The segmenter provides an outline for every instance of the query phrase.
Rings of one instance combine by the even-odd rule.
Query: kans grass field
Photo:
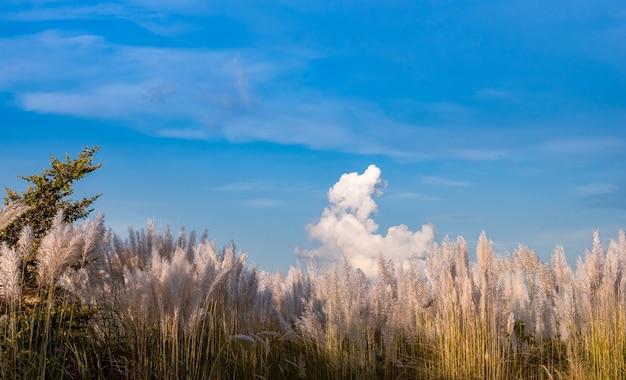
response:
[[[620,379],[626,372],[626,235],[622,229],[616,239],[603,243],[597,230],[592,237],[592,249],[577,259],[575,269],[568,265],[564,250],[558,245],[548,263],[541,261],[532,249],[521,244],[512,254],[498,254],[485,233],[481,234],[476,247],[469,247],[463,237],[446,238],[433,244],[425,257],[394,263],[381,252],[376,275],[368,275],[348,262],[320,267],[312,260],[285,273],[262,271],[246,262],[247,255],[236,250],[234,243],[218,249],[206,234],[157,228],[150,221],[144,229],[130,229],[124,238],[107,228],[102,212],[85,220],[90,199],[67,204],[73,181],[100,166],[91,164],[93,150],[85,150],[77,160],[53,161],[52,169],[27,179],[35,184],[25,192],[10,193],[0,215],[0,305],[0,378],[7,379],[63,378],[68,379],[282,379]],[[42,222],[40,215],[53,215]]]

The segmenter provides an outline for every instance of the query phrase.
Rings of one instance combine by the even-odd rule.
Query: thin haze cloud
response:
[[[457,181],[441,177],[426,176],[422,178],[422,183],[429,185],[433,185],[449,187],[466,187],[471,185],[471,182],[461,181]]]

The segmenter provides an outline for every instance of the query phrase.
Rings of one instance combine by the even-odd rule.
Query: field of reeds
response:
[[[287,274],[264,272],[246,263],[246,254],[238,253],[232,244],[220,250],[203,234],[155,230],[151,222],[142,230],[130,230],[124,239],[106,229],[102,215],[81,224],[67,224],[59,213],[47,235],[36,243],[31,229],[24,228],[16,247],[0,246],[0,378],[7,379],[65,378],[70,379],[579,379],[620,379],[626,370],[626,234],[621,230],[616,240],[603,244],[597,232],[592,235],[592,249],[577,261],[575,270],[568,265],[562,248],[557,247],[548,263],[540,261],[534,251],[522,245],[509,255],[497,255],[483,232],[474,251],[462,237],[438,242],[425,259],[415,259],[400,267],[380,256],[378,276],[372,280],[348,263],[317,269],[314,263],[290,269]],[[6,223],[20,211],[11,205],[0,212],[0,224]]]

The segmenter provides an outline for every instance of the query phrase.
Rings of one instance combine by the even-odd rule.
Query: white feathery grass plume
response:
[[[541,263],[537,255],[533,250],[522,244],[520,244],[514,253],[513,257],[515,265],[522,269],[526,273],[531,274],[535,274],[539,272]]]
[[[553,293],[554,312],[556,324],[555,331],[562,341],[566,341],[569,336],[569,331],[576,325],[575,320],[575,316],[574,281],[574,274],[566,260],[563,248],[560,244],[555,249],[550,261],[550,269],[553,275],[555,282]]]
[[[470,255],[468,245],[463,237],[459,236],[457,239],[456,250],[456,258],[457,278],[462,279],[465,277],[470,276],[471,269],[470,264]]]
[[[154,305],[158,311],[158,317],[161,322],[170,321],[178,322],[177,318],[180,313],[179,302],[184,302],[184,299],[180,300],[175,293],[180,291],[185,280],[185,276],[180,273],[174,273],[172,261],[178,253],[185,260],[185,252],[181,249],[175,249],[175,253],[171,254],[165,250],[164,246],[154,246],[150,265],[147,269],[148,277],[150,279],[151,291],[155,294]]]
[[[246,254],[239,254],[238,259],[240,268],[231,274],[229,295],[227,301],[234,309],[234,317],[238,326],[244,331],[249,332],[253,332],[255,326],[260,319],[266,319],[267,316],[260,316],[260,310],[255,309],[259,292],[258,283],[258,270],[254,267],[246,267],[245,262]]]
[[[188,238],[186,242],[187,246],[186,247],[186,251],[187,259],[190,263],[194,263],[196,260],[196,249],[198,244],[197,241],[198,236],[195,230],[192,230],[190,233]],[[201,237],[201,242],[203,239],[203,237]]]
[[[567,262],[564,251],[563,247],[559,244],[555,249],[550,261],[550,269],[552,270],[555,280],[556,287],[555,289],[557,293],[563,292],[569,289],[573,286],[574,276],[573,272]]]
[[[515,320],[514,313],[510,312],[508,317],[507,320],[507,324],[506,331],[511,343],[511,347],[513,351],[513,357],[517,356],[518,348],[519,343],[517,335],[515,331]]]
[[[69,294],[76,296],[85,304],[92,304],[93,297],[89,297],[90,290],[85,292],[83,288],[88,286],[89,275],[85,270],[85,268],[81,268],[74,271],[63,271],[58,277],[55,285],[64,290]]]
[[[339,319],[338,312],[340,305],[338,302],[337,290],[338,286],[337,263],[332,263],[327,266],[324,269],[321,276],[321,285],[318,293],[308,299],[302,299],[304,310],[302,318],[308,313],[314,314],[312,305],[313,301],[318,299],[322,300],[323,309],[325,313],[326,320],[330,322],[331,329],[334,329],[337,321]],[[331,334],[335,333],[331,330]]]
[[[492,289],[491,279],[494,263],[494,255],[492,242],[488,240],[484,231],[482,231],[477,244],[477,262],[480,273],[481,284],[480,307],[481,319],[483,323],[487,323],[489,317],[488,314],[488,307],[493,298],[491,293]]]
[[[210,288],[213,281],[219,272],[220,262],[217,252],[215,248],[215,243],[207,240],[202,240],[196,248],[195,253],[196,257],[195,266],[197,273],[198,280],[197,281],[197,289],[205,292]],[[202,301],[198,298],[198,302],[204,302],[206,297],[201,297]]]
[[[23,214],[32,208],[21,202],[16,201],[8,204],[0,210],[0,231],[5,229],[7,227]]]
[[[0,299],[4,299],[7,303],[12,304],[16,303],[21,298],[21,275],[20,266],[21,258],[18,250],[11,248],[4,242],[0,247]]]
[[[409,274],[411,279],[412,291],[415,301],[419,307],[418,312],[421,314],[425,312],[428,313],[432,311],[431,307],[434,302],[434,297],[431,284],[428,280],[428,268],[424,268],[424,263],[420,260],[410,260],[411,265],[409,269]]]
[[[297,375],[299,379],[306,379],[306,363],[304,358],[304,354],[301,352],[298,357],[297,365],[298,369],[298,371]]]
[[[447,269],[441,252],[442,250],[440,244],[434,243],[432,249],[428,254],[426,258],[426,268],[423,273],[428,284],[431,290],[431,295],[433,298],[433,311],[439,315],[443,312],[445,316],[446,309],[444,305],[446,297],[449,297],[446,293],[448,289],[442,289],[443,285],[442,277],[446,275]]]
[[[194,261],[197,268],[205,268],[205,265],[209,264],[213,266],[213,270],[216,270],[215,266],[218,261],[217,252],[215,248],[215,242],[211,241],[204,237],[196,246],[194,250]]]
[[[342,266],[336,265],[332,273],[332,280],[334,284],[333,298],[332,302],[335,306],[333,307],[334,315],[329,315],[329,320],[336,325],[338,331],[342,331],[346,335],[353,337],[353,326],[359,322],[358,320],[350,320],[353,315],[353,311],[355,308],[354,301],[354,293],[359,290],[352,288],[353,276],[353,270],[351,265],[344,256],[344,261]]]
[[[397,294],[395,284],[393,263],[391,261],[387,261],[380,255],[379,262],[379,275],[374,284],[372,290],[373,294],[372,303],[375,327],[380,330],[386,325],[389,319],[394,301],[397,297]]]
[[[549,338],[553,336],[553,331],[554,323],[551,309],[548,304],[546,292],[541,285],[537,285],[532,299],[533,325],[535,337],[537,339]]]
[[[497,275],[493,288],[492,294],[493,294],[490,307],[492,318],[491,322],[493,323],[495,328],[494,333],[497,334],[506,331],[506,324],[508,316],[511,310],[510,305],[510,301],[507,297],[508,290],[507,287],[506,282],[503,277],[503,268],[496,271]]]
[[[508,303],[507,309],[515,314],[518,318],[526,322],[531,322],[531,316],[526,315],[530,304],[530,295],[526,286],[524,273],[520,268],[515,267],[501,274],[500,280],[503,284],[504,297]]]
[[[626,232],[623,228],[618,231],[618,238],[616,242],[615,240],[616,249],[618,250],[620,259],[620,267],[624,267],[626,264]]]
[[[85,221],[81,227],[84,243],[80,262],[81,266],[97,258],[102,254],[101,250],[106,231],[104,225],[104,213],[98,213],[95,218],[96,219]]]
[[[210,311],[216,307],[224,311],[228,323],[249,333],[257,321],[267,319],[267,313],[273,313],[271,306],[267,307],[265,315],[259,316],[255,308],[257,304],[258,282],[256,269],[247,269],[245,263],[246,255],[235,255],[233,246],[227,247],[219,254],[215,253],[214,244],[203,235],[200,242],[196,244],[193,237],[188,239],[179,235],[177,240],[173,240],[169,227],[165,234],[154,230],[150,222],[147,232],[130,230],[128,239],[124,241],[114,236],[109,240],[107,249],[102,250],[103,260],[89,264],[89,270],[95,269],[104,271],[102,289],[108,288],[111,294],[112,306],[122,311],[123,318],[145,325],[157,326],[170,332],[172,328],[192,331],[211,317]],[[271,305],[271,293],[268,299]]]
[[[600,288],[602,294],[601,297],[606,301],[612,303],[618,301],[620,288],[621,288],[621,283],[623,279],[623,270],[622,259],[618,248],[618,244],[613,240],[611,240],[607,249],[603,269],[603,282]]]
[[[258,272],[258,288],[254,307],[252,308],[258,312],[257,319],[261,325],[266,326],[270,328],[277,327],[275,323],[274,326],[270,326],[272,317],[274,313],[272,309],[273,305],[274,292],[272,291],[273,287],[271,286],[267,286],[269,281],[269,273],[264,271]]]
[[[17,245],[17,249],[20,255],[25,258],[33,254],[32,249],[33,251],[34,237],[33,228],[30,226],[25,226],[20,233]]]
[[[290,339],[294,337],[295,337],[295,333],[293,329],[291,324],[288,323],[279,309],[275,307],[273,307],[274,315],[275,315],[282,330],[282,331],[286,337]]]
[[[603,248],[598,229],[593,231],[593,243],[591,252],[587,252],[585,260],[585,270],[586,282],[589,292],[593,297],[603,281],[603,264],[604,266]]]
[[[412,301],[410,279],[410,275],[406,269],[400,266],[396,271],[397,275],[397,299],[393,313],[394,319],[399,328],[406,328],[406,326],[414,326],[413,313],[415,306]],[[357,288],[356,284],[351,287],[353,288]]]
[[[314,342],[324,347],[326,341],[324,332],[325,330],[320,319],[319,313],[316,313],[311,303],[307,303],[304,315],[297,320],[296,325],[303,338],[307,341]]]
[[[183,249],[185,249],[187,245],[188,240],[187,239],[187,235],[185,227],[184,226],[180,228],[176,242],[176,247]]]
[[[288,320],[293,321],[297,320],[300,316],[304,314],[306,302],[315,297],[313,290],[314,286],[311,281],[311,275],[307,276],[300,265],[296,267],[291,267],[288,272],[286,278],[278,288],[281,294],[276,294],[275,302]]]
[[[575,319],[578,324],[583,324],[588,322],[592,317],[592,313],[593,311],[591,302],[592,296],[590,289],[589,278],[587,274],[587,269],[585,261],[579,256],[576,259],[577,267],[575,275],[574,290],[573,295],[575,298]]]
[[[235,334],[230,337],[231,341],[235,342],[239,342],[251,346],[249,347],[254,347],[256,344],[256,340],[250,336],[245,334]]]
[[[470,325],[475,321],[478,315],[479,306],[477,302],[476,291],[474,283],[471,276],[466,276],[463,280],[462,285],[460,299],[461,310],[463,319],[469,321]]]
[[[189,303],[191,288],[190,279],[192,279],[192,266],[187,260],[186,251],[181,246],[177,246],[170,262],[164,262],[161,275],[159,279],[159,284],[162,288],[161,293],[163,293],[165,311],[169,315],[179,316],[185,305]]]
[[[160,230],[153,239],[151,249],[156,252],[153,252],[153,256],[156,254],[161,256],[164,258],[169,260],[174,251],[175,247],[175,241],[170,226],[168,225],[164,234]]]
[[[235,265],[235,248],[233,243],[231,241],[231,244],[227,245],[224,250],[222,254],[221,270],[228,270],[234,267]]]
[[[477,245],[477,263],[480,269],[481,274],[483,277],[487,276],[493,267],[494,258],[493,247],[492,242],[488,240],[485,231],[481,231]]]
[[[237,318],[238,310],[237,312],[238,300],[241,295],[241,290],[239,284],[244,281],[244,277],[246,276],[245,266],[245,262],[247,258],[247,254],[235,254],[235,249],[234,244],[231,244],[226,247],[224,257],[226,258],[232,255],[232,267],[226,281],[224,290],[222,294],[222,298],[225,308],[226,315],[231,315]],[[233,253],[229,255],[229,251]]]
[[[618,233],[618,238],[614,245],[618,253],[619,261],[620,274],[619,289],[621,293],[620,305],[623,309],[626,309],[626,278],[625,274],[626,270],[626,233],[624,229],[620,229]]]
[[[443,240],[441,246],[441,252],[443,256],[442,258],[447,269],[446,274],[450,275],[451,280],[454,280],[458,275],[459,268],[457,268],[455,246],[451,239],[446,235]]]
[[[508,336],[512,336],[515,335],[515,317],[513,312],[511,311],[509,314],[507,319],[506,332]]]
[[[42,239],[38,252],[39,261],[37,265],[37,269],[40,282],[46,286],[53,286],[58,278],[66,267],[80,262],[84,240],[79,230],[71,224],[64,222],[63,217],[63,212],[59,211],[52,221],[52,225],[47,235]]]
[[[556,287],[556,279],[553,273],[548,265],[541,262],[539,262],[536,275],[537,283],[541,285],[544,289],[548,295],[552,295]]]
[[[207,302],[211,302],[217,300],[217,296],[227,287],[230,275],[233,270],[235,270],[235,264],[232,250],[226,250],[223,261],[221,263],[218,263],[219,271],[212,281],[209,286],[206,294],[206,298]]]
[[[108,261],[105,252],[105,247],[107,236],[106,228],[104,226],[104,217],[102,213],[98,213],[95,219],[86,221],[78,228],[72,229],[77,237],[82,237],[82,247],[80,252],[72,259],[66,263],[65,267],[75,269],[61,271],[56,284],[67,292],[80,298],[83,303],[88,304],[97,304],[100,297],[100,304],[105,296],[105,278],[109,275],[103,269],[108,265],[102,261]]]
[[[571,330],[576,328],[575,311],[575,300],[570,289],[554,298],[554,309],[555,329],[554,333],[558,334],[558,337],[564,342],[568,340]]]
[[[456,242],[455,260],[457,272],[457,276],[455,280],[455,287],[458,291],[459,304],[463,319],[469,321],[473,321],[477,315],[478,307],[475,284],[472,271],[469,248],[464,238],[459,236]]]
[[[459,269],[456,262],[456,256],[454,247],[452,241],[446,236],[443,241],[440,249],[441,251],[441,262],[442,266],[439,284],[439,291],[442,296],[441,298],[444,304],[443,306],[447,308],[456,308],[459,303],[459,293],[456,286],[456,277],[457,279]]]
[[[345,258],[343,267],[335,266],[332,271],[327,270],[326,282],[326,286],[325,290],[328,295],[324,298],[328,301],[323,310],[326,314],[327,324],[327,329],[337,337],[342,336],[347,337],[357,344],[365,344],[363,331],[367,322],[369,315],[369,311],[364,305],[368,303],[367,299],[368,295],[364,285],[365,280],[363,271],[355,270],[348,260]],[[378,282],[382,281],[379,277]]]
[[[539,273],[546,270],[542,270],[542,264],[535,252],[531,249],[524,245],[520,244],[513,254],[513,261],[517,268],[522,271],[525,277],[526,285],[528,289],[528,293],[532,303],[535,297],[536,289],[544,285],[540,281]],[[550,276],[543,273],[544,281],[549,281]]]

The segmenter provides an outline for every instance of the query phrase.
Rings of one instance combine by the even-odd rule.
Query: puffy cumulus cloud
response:
[[[322,262],[332,262],[346,257],[349,262],[370,277],[376,276],[378,269],[378,260],[381,254],[386,258],[398,263],[406,262],[410,257],[423,257],[434,242],[435,234],[433,225],[423,225],[421,230],[413,232],[405,225],[391,226],[385,236],[377,233],[379,227],[371,217],[379,209],[373,197],[381,195],[384,183],[381,179],[381,171],[376,165],[371,165],[361,174],[355,172],[343,174],[338,181],[328,192],[329,206],[325,208],[318,223],[306,225],[306,229],[310,239],[321,242],[321,246],[314,250],[298,252],[302,255],[308,255]]]

